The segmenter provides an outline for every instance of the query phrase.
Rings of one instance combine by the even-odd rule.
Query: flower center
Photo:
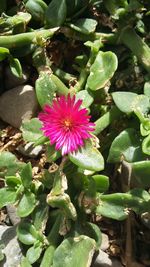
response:
[[[63,123],[66,129],[70,130],[72,127],[72,121],[68,118],[64,120]]]

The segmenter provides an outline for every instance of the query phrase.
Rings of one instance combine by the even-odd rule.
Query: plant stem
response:
[[[76,40],[80,40],[84,42],[89,41],[94,41],[100,39],[101,39],[102,43],[104,42],[105,44],[105,42],[111,44],[116,44],[118,37],[118,33],[107,33],[97,32],[89,34],[87,34],[87,35],[76,31],[68,27],[62,27],[60,30],[66,37],[71,38]]]
[[[129,27],[129,26],[125,28],[121,31],[121,33],[120,38],[123,43],[128,47],[130,48],[132,52],[136,55],[138,59],[145,69],[150,73],[150,49],[148,45],[136,34],[135,30]]]
[[[42,38],[46,39],[52,37],[55,32],[57,28],[52,29],[44,30],[30,32],[18,34],[10,36],[0,36],[0,47],[4,47],[10,49],[18,47],[20,47],[33,43],[38,44],[38,40],[42,39]]]
[[[107,127],[115,120],[121,117],[122,113],[118,108],[114,106],[114,107],[102,116],[102,117],[95,121],[95,131],[93,132],[96,136],[97,135],[101,132]]]

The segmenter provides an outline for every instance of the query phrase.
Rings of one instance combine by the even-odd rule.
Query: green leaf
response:
[[[136,162],[132,163],[132,172],[131,174],[132,178],[132,183],[133,185],[141,187],[146,188],[150,186],[150,161],[138,161],[140,162]]]
[[[42,123],[40,122],[38,118],[34,118],[29,121],[23,122],[21,128],[21,130],[23,134],[23,139],[28,142],[36,142],[39,138],[43,137],[42,131],[39,129],[42,127]]]
[[[110,163],[120,162],[120,161],[124,159],[129,162],[133,162],[141,160],[145,158],[145,157],[141,150],[141,143],[140,138],[135,129],[131,128],[130,128],[121,132],[114,140],[110,148],[108,157],[107,161]]]
[[[35,199],[35,195],[29,191],[26,191],[23,195],[19,203],[17,210],[17,214],[21,217],[25,217],[32,213],[33,209],[34,210],[36,203]]]
[[[32,267],[32,266],[26,257],[22,257],[21,262],[21,267]]]
[[[8,49],[4,47],[0,47],[0,61],[5,60],[3,59],[8,58],[6,57],[10,54],[9,49]]]
[[[144,94],[150,98],[150,81],[146,82],[145,81],[144,88]]]
[[[87,222],[86,224],[85,222],[84,229],[84,234],[95,240],[96,244],[96,249],[98,250],[100,248],[102,241],[102,236],[99,226],[97,226],[97,225],[93,223]]]
[[[129,210],[132,210],[138,214],[140,214],[144,212],[149,212],[150,210],[150,194],[142,189],[134,189],[126,193],[116,193],[105,195],[99,195],[99,205],[98,205],[96,210],[96,214],[106,216],[106,217],[118,220],[122,220],[126,218],[128,214]]]
[[[82,147],[75,152],[69,154],[69,157],[72,162],[78,166],[84,169],[95,171],[100,171],[104,169],[104,160],[100,152],[94,146],[91,141],[92,140],[86,140],[85,143],[84,147]]]
[[[23,167],[25,164],[21,162],[18,161],[16,157],[12,153],[4,151],[5,152],[0,152],[0,176],[3,177],[7,175],[12,175],[16,174],[16,172],[20,171]]]
[[[54,253],[55,249],[55,246],[51,245],[45,250],[45,252],[41,262],[40,267],[50,267],[52,263]]]
[[[38,200],[39,200],[39,203],[34,210],[32,214],[32,218],[34,223],[34,225],[36,229],[42,231],[42,233],[45,229],[48,218],[49,212],[49,207],[46,202],[46,197],[45,195],[41,195]]]
[[[48,27],[56,27],[61,26],[64,22],[66,18],[67,10],[66,1],[64,0],[52,0],[48,6],[47,11],[46,9],[46,14],[45,19],[46,17],[46,23]]]
[[[143,153],[148,154],[146,155],[150,155],[150,134],[145,138],[144,139],[142,143],[142,149]]]
[[[15,190],[5,187],[6,188],[1,188],[0,191],[0,209],[5,206],[9,204],[15,203],[17,195]]]
[[[5,178],[6,184],[10,187],[15,188],[21,185],[22,184],[21,179],[20,177],[14,176],[6,176]]]
[[[137,95],[137,96],[133,102],[132,104],[133,110],[135,113],[137,109],[139,113],[140,110],[142,113],[147,113],[149,111],[150,107],[150,101],[148,96],[144,95]]]
[[[28,260],[31,264],[35,263],[40,257],[43,249],[42,248],[42,244],[39,242],[35,243],[32,247],[29,248],[26,254],[26,256]]]
[[[50,144],[46,146],[46,151],[47,161],[50,162],[54,162],[59,158],[61,157],[61,152],[57,150],[56,150],[54,145],[50,145]]]
[[[33,19],[37,21],[43,22],[44,21],[45,13],[45,12],[47,8],[47,6],[45,2],[41,0],[28,0],[25,6],[25,7],[28,13],[29,12],[31,14]]]
[[[76,95],[76,100],[80,100],[81,99],[83,101],[82,104],[83,107],[87,108],[93,103],[94,99],[91,95],[87,90],[83,90],[79,91]]]
[[[85,18],[81,18],[83,19],[79,19],[74,23],[70,23],[69,26],[73,29],[84,34],[89,34],[94,32],[95,30],[97,25],[97,21],[93,19]]]
[[[53,83],[54,83],[56,87],[56,91],[58,95],[66,95],[67,96],[69,92],[68,88],[66,86],[56,75],[52,74],[51,75],[51,79]]]
[[[101,215],[105,217],[121,221],[122,220],[126,219],[128,214],[125,211],[124,207],[121,206],[121,205],[108,202],[100,200],[100,204],[97,207],[95,212],[96,214],[101,216]]]
[[[55,92],[57,89],[57,88],[54,82],[52,81],[51,76],[49,73],[41,72],[38,79],[37,78],[36,83],[35,85],[37,98],[40,105],[42,107],[46,104],[47,104],[51,105],[54,97]]]
[[[95,91],[96,90],[103,88],[112,77],[117,69],[118,63],[116,55],[110,51],[106,52],[104,52],[100,51],[97,55],[97,56],[93,64],[90,69],[90,74],[87,80],[87,84],[90,89]]]
[[[68,238],[63,241],[56,250],[54,254],[53,265],[51,266],[56,267],[73,267],[77,266],[79,267],[88,266],[86,267],[90,266],[94,252],[95,248],[95,243],[94,239],[92,239],[86,236],[82,235],[74,238]]]
[[[26,222],[22,222],[18,225],[17,230],[17,234],[18,238],[23,244],[27,245],[31,245],[35,243],[38,239],[39,236],[38,233],[35,228],[31,223]]]
[[[115,103],[118,109],[122,111],[122,112],[129,113],[133,112],[133,101],[134,103],[136,96],[137,98],[137,94],[136,93],[128,92],[124,92],[120,91],[122,92],[116,92],[112,93],[112,96]]]
[[[29,164],[28,162],[22,170],[20,175],[22,180],[22,183],[25,188],[29,189],[32,182],[32,167],[30,161]]]
[[[92,177],[94,180],[96,185],[96,189],[97,191],[102,193],[108,190],[109,186],[109,178],[107,176],[103,175],[102,175],[96,174],[98,175],[93,175]]]
[[[22,78],[22,74],[23,76],[22,72],[22,68],[20,62],[17,58],[10,57],[10,62],[9,60],[10,66],[10,68],[12,72],[16,77],[21,78]]]

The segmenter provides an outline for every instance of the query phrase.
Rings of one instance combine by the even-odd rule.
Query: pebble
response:
[[[25,145],[26,146],[20,145],[17,149],[22,155],[27,156],[31,158],[35,158],[43,151],[43,147],[44,146],[40,145],[34,147],[32,142],[30,142]]]
[[[12,224],[15,225],[19,223],[20,222],[20,218],[21,217],[17,216],[17,211],[16,213],[17,210],[15,206],[13,205],[7,205],[7,207],[6,207],[9,218]]]
[[[27,82],[29,78],[29,71],[27,71],[27,68],[23,68],[23,74],[21,78],[16,77],[11,71],[9,66],[8,65],[5,69],[4,76],[5,74],[5,89],[8,90],[21,85]]]
[[[109,239],[107,234],[102,233],[102,240],[101,247],[100,247],[102,251],[106,251],[109,247]]]
[[[9,124],[14,127],[19,128],[20,128],[21,125],[23,120],[29,120],[36,115],[36,112],[38,108],[38,103],[37,101],[35,92],[33,87],[29,85],[22,85],[7,91],[0,96],[0,115],[1,119]]]
[[[3,255],[4,253],[4,257],[3,261],[0,262],[0,267],[16,267],[20,266],[20,263],[22,256],[20,245],[17,239],[16,234],[16,227],[14,226],[12,227],[0,225],[0,234],[1,244],[4,244],[4,248],[2,250]]]
[[[120,261],[116,259],[111,257],[105,252],[101,250],[99,250],[99,252],[93,264],[92,263],[92,267],[123,267],[123,265],[119,262]]]

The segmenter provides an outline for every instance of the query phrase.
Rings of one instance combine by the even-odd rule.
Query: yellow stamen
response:
[[[70,119],[66,119],[65,121],[64,119],[64,125],[68,128],[70,128],[72,125],[72,123]]]

